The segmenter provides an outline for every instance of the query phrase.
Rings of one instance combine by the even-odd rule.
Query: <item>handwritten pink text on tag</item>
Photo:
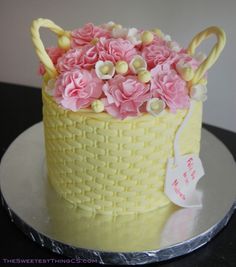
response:
[[[200,158],[194,154],[187,154],[189,155],[180,156],[178,157],[176,166],[174,163],[174,159],[172,158],[168,160],[167,171],[165,185],[165,192],[171,201],[178,205],[182,207],[201,207],[201,193],[195,189],[198,181],[204,174],[204,172]]]

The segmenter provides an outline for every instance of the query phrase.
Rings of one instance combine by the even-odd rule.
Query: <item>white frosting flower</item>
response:
[[[146,70],[147,68],[147,64],[145,60],[142,56],[137,55],[135,56],[134,56],[129,65],[130,68],[132,72],[136,74],[137,73],[142,70]]]
[[[128,29],[125,28],[115,27],[112,29],[112,37],[117,38],[126,38],[126,37],[128,33]]]
[[[53,96],[55,91],[55,84],[56,80],[54,79],[50,79],[45,87],[45,90],[48,95]]]
[[[199,52],[195,54],[194,57],[197,61],[201,63],[202,62],[206,59],[206,55],[204,53],[200,52]]]
[[[171,48],[170,49],[176,52],[179,52],[181,49],[180,45],[176,42],[172,41],[171,41],[167,43],[169,44],[167,45]]]
[[[207,98],[207,89],[206,85],[200,84],[195,84],[197,85],[193,85],[190,89],[190,97],[195,100],[197,101],[201,101],[204,102]]]
[[[147,103],[147,104],[146,108],[148,112],[152,115],[156,117],[157,116],[161,114],[164,110],[166,106],[165,102],[162,100],[158,98],[154,98],[150,99]]]
[[[112,21],[108,21],[110,22],[101,25],[102,27],[103,28],[108,30],[112,30],[115,25],[117,25]]]
[[[128,28],[127,38],[133,45],[137,45],[141,43],[142,42],[141,40],[141,36],[137,29],[135,28],[130,28],[129,30]]]
[[[111,79],[115,73],[115,68],[114,64],[110,61],[98,61],[95,66],[95,71],[98,77],[103,80],[107,79]]]
[[[172,39],[170,35],[165,35],[163,38],[165,41],[170,42],[172,41]]]
[[[178,72],[179,73],[180,73],[182,69],[187,68],[191,68],[191,64],[190,63],[183,60],[181,60],[177,63],[176,68]]]
[[[112,30],[111,35],[112,33],[112,37],[117,38],[123,38],[129,40],[133,45],[137,45],[141,43],[141,36],[137,29],[135,28],[127,28],[117,27],[113,27]]]
[[[193,78],[194,74],[194,71],[190,63],[189,62],[185,62],[182,60],[181,60],[177,63],[176,68],[177,72],[180,74],[181,78],[185,80],[185,81],[189,81]]]

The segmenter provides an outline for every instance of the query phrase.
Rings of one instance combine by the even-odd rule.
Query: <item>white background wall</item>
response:
[[[112,20],[125,26],[134,26],[148,29],[156,27],[161,28],[165,33],[169,33],[173,39],[179,41],[182,45],[187,46],[194,34],[209,26],[214,25],[220,26],[224,28],[226,32],[228,41],[225,50],[218,61],[209,72],[208,92],[208,100],[204,106],[204,121],[210,124],[236,131],[236,88],[235,84],[236,70],[236,0],[40,0],[0,0],[0,81],[40,87],[41,79],[36,73],[38,61],[35,54],[30,37],[29,29],[32,20],[39,17],[48,18],[52,20],[64,29],[71,30],[82,25],[87,22],[91,22],[99,24]],[[42,36],[45,41],[46,45],[55,45],[55,39],[51,34],[44,30]],[[216,40],[213,38],[201,45],[201,50],[207,53]]]

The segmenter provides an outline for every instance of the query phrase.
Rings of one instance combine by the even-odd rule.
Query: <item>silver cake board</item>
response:
[[[235,175],[236,169],[233,157],[224,145],[214,135],[203,129],[202,133],[201,156],[205,171],[205,176],[199,181],[198,189],[203,193],[203,208],[181,209],[171,204],[164,208],[138,215],[120,216],[114,218],[107,216],[89,214],[81,210],[77,209],[57,195],[48,182],[45,172],[45,158],[43,128],[42,123],[38,123],[21,134],[10,146],[3,157],[0,168],[0,180],[2,205],[7,209],[12,221],[28,236],[34,241],[54,252],[73,258],[88,259],[87,263],[116,264],[122,265],[127,264],[142,264],[166,260],[189,253],[209,242],[227,223],[235,209],[236,183]]]

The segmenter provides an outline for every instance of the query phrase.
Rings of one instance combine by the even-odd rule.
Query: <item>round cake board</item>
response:
[[[0,170],[1,202],[7,210],[12,221],[28,236],[34,241],[54,252],[76,259],[86,259],[88,263],[117,264],[142,264],[166,260],[189,253],[209,242],[227,223],[235,209],[236,183],[235,175],[236,169],[234,159],[223,143],[206,130],[202,130],[201,158],[205,169],[205,176],[199,181],[198,188],[203,194],[203,208],[180,208],[172,204],[158,210],[137,215],[129,215],[113,217],[92,214],[79,209],[59,197],[48,182],[45,170],[45,160],[43,123],[38,123],[19,135],[8,149],[2,159]]]

